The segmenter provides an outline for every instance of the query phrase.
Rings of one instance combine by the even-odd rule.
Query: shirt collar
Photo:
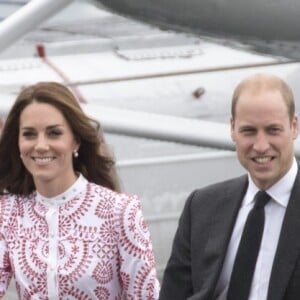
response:
[[[288,172],[277,182],[266,191],[271,197],[275,201],[280,205],[284,207],[287,207],[290,196],[294,183],[298,170],[298,165],[294,157],[292,165]],[[255,196],[259,189],[254,183],[249,173],[248,172],[248,177],[249,183],[248,188],[243,201],[242,206],[250,204],[254,200],[254,196]]]
[[[47,206],[52,205],[57,206],[67,202],[73,198],[79,193],[83,191],[85,189],[87,181],[83,176],[82,174],[79,174],[79,176],[72,186],[70,187],[64,192],[54,197],[49,198],[47,197],[42,196],[39,192],[36,191],[36,197],[37,201],[42,203]]]

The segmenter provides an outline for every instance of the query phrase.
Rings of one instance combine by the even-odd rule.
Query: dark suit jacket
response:
[[[174,239],[172,252],[165,271],[161,288],[160,300],[213,300],[213,296],[220,273],[240,205],[248,185],[248,180],[246,175],[237,178],[215,184],[193,192],[187,200],[182,214],[179,221],[179,225]],[[272,269],[267,300],[300,300],[300,175],[298,171],[284,219]]]

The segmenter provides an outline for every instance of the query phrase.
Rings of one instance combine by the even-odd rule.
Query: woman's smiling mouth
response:
[[[54,160],[54,157],[32,157],[32,159],[36,162],[40,164],[43,164],[48,163]]]

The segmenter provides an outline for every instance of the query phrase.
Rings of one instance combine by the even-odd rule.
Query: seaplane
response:
[[[148,0],[102,0],[96,1],[46,0],[16,1],[0,0],[0,118],[2,123],[17,95],[24,86],[39,81],[57,81],[66,84],[74,93],[86,113],[100,122],[104,132],[106,142],[115,156],[122,189],[126,192],[135,193],[142,199],[143,211],[150,228],[159,277],[161,276],[170,253],[171,245],[181,210],[187,196],[193,189],[244,173],[237,160],[229,129],[231,95],[236,84],[247,75],[262,72],[267,72],[278,75],[285,79],[293,89],[296,99],[300,99],[299,79],[300,75],[300,66],[297,60],[297,49],[300,4],[295,1],[289,5],[276,1],[208,1],[160,0],[157,4]],[[300,143],[296,141],[296,155],[300,157]],[[4,299],[15,299],[12,293]]]

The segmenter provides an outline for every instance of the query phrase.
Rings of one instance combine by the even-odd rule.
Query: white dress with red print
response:
[[[110,190],[89,182],[80,174],[77,181],[64,193],[51,199],[43,197],[36,192],[27,197],[18,197],[14,195],[8,195],[0,197],[0,298],[4,295],[12,276],[15,277],[16,287],[19,299],[26,300],[58,300],[127,299],[158,299],[159,285],[156,277],[155,262],[149,232],[141,211],[140,202],[136,196],[130,196],[116,193]]]

